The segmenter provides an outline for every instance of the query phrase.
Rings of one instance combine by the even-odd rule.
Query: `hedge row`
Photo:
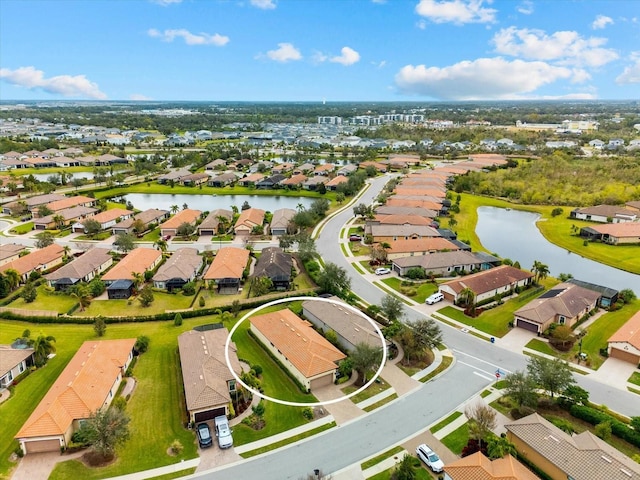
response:
[[[616,418],[600,410],[585,406],[579,405],[573,405],[569,410],[572,415],[593,425],[597,425],[603,422],[609,422],[611,425],[611,430],[614,435],[623,440],[640,448],[640,433]]]

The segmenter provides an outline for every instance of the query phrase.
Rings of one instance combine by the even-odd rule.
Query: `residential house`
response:
[[[330,180],[325,185],[326,189],[330,191],[336,191],[340,185],[342,185],[348,183],[348,179],[347,177],[342,175],[338,175]]]
[[[596,308],[600,294],[571,283],[561,283],[525,305],[514,313],[514,324],[518,327],[541,334],[550,327],[553,322],[562,325],[573,326],[584,316]]]
[[[412,186],[399,185],[394,190],[395,194],[399,197],[401,196],[405,197],[414,196],[424,196],[433,197],[437,199],[444,199],[446,196],[446,191],[439,187],[434,188],[430,188],[426,185]]]
[[[281,184],[283,187],[288,188],[293,188],[301,186],[307,180],[307,176],[303,174],[294,174],[289,178],[285,179]]]
[[[328,178],[320,175],[316,176],[312,176],[308,178],[302,184],[302,189],[309,190],[313,191],[318,189],[320,185],[325,185],[329,181]]]
[[[373,167],[376,170],[381,173],[386,173],[388,169],[387,165],[382,163],[371,161],[367,161],[363,162],[359,162],[359,168],[366,169],[369,167]]]
[[[315,165],[311,163],[305,163],[303,164],[298,166],[294,168],[293,173],[294,175],[301,174],[307,174],[311,172],[315,169]]]
[[[48,209],[55,214],[63,210],[68,209],[79,206],[86,207],[94,207],[96,202],[95,199],[80,195],[76,196],[66,197],[62,199],[53,201],[47,204]],[[34,218],[38,218],[39,214],[37,209],[32,210]]]
[[[236,182],[237,178],[235,174],[230,172],[227,172],[210,179],[208,183],[209,186],[220,188],[230,185],[232,185]]]
[[[602,150],[605,145],[605,142],[601,140],[597,139],[594,139],[587,143],[591,146],[591,147],[598,150]]]
[[[572,436],[566,433],[536,413],[505,425],[508,440],[514,444],[520,457],[535,465],[553,480],[581,479],[636,480],[640,479],[640,465],[588,431]]]
[[[155,288],[166,289],[170,292],[174,289],[180,289],[187,283],[195,279],[203,264],[203,257],[200,256],[197,248],[180,248],[173,253],[162,266],[160,266],[152,279]]]
[[[492,460],[488,458],[481,452],[476,453],[466,456],[444,466],[445,478],[448,480],[538,480],[537,476],[515,458],[508,454],[503,457]]]
[[[20,257],[20,253],[24,251],[25,247],[19,244],[10,244],[0,244],[0,267],[13,261],[18,259]]]
[[[407,206],[409,207],[397,206],[382,205],[377,207],[375,211],[377,215],[405,215],[420,216],[432,219],[437,217],[439,214],[439,209],[435,210],[421,207],[417,207]]]
[[[195,423],[207,421],[221,415],[228,416],[232,393],[236,392],[236,381],[228,367],[225,356],[225,346],[229,331],[220,324],[216,324],[221,328],[200,331],[196,330],[189,330],[178,336],[178,346],[187,412],[190,422]],[[238,359],[235,343],[230,342],[229,351],[229,360],[235,373],[240,376],[243,370]]]
[[[101,230],[106,230],[112,227],[121,221],[130,218],[133,214],[133,212],[129,210],[118,208],[107,210],[96,214],[91,217],[91,220],[98,222],[100,225]],[[87,232],[83,223],[75,223],[72,227],[73,232]]]
[[[440,290],[444,295],[445,299],[455,303],[459,300],[461,292],[467,288],[471,289],[475,294],[475,299],[476,303],[491,299],[497,294],[503,295],[508,294],[518,287],[524,287],[532,283],[534,274],[513,267],[508,265],[501,265],[501,266],[462,277],[449,281],[440,285]]]
[[[287,162],[282,162],[284,163],[276,164],[272,169],[272,173],[274,174],[278,173],[279,174],[283,174],[288,172],[294,169],[295,165],[295,164]]]
[[[355,350],[356,346],[363,343],[375,348],[382,348],[382,342],[389,346],[390,342],[379,334],[374,325],[381,331],[383,327],[373,320],[355,311],[347,305],[339,305],[343,302],[336,297],[332,297],[333,301],[315,300],[307,300],[302,303],[304,318],[311,322],[316,328],[325,333],[330,330],[336,333],[340,347],[347,352]]]
[[[27,368],[33,364],[33,358],[34,348],[28,348],[23,344],[15,345],[0,345],[0,389],[8,388],[13,383],[14,379],[27,370]]]
[[[600,296],[598,302],[598,306],[603,308],[607,308],[616,303],[618,299],[619,291],[612,288],[603,286],[580,280],[573,278],[567,280],[568,283],[572,283],[584,288],[597,292]]]
[[[640,312],[636,312],[631,318],[608,339],[608,351],[609,357],[616,358],[633,364],[637,366],[640,364]]]
[[[418,225],[404,224],[402,225],[369,223],[365,225],[365,234],[371,236],[374,243],[383,242],[391,242],[399,240],[418,239],[433,237],[439,237],[440,235],[435,228],[425,225]]]
[[[112,233],[115,235],[122,233],[133,233],[134,223],[139,219],[144,225],[146,231],[152,224],[156,224],[168,218],[170,214],[168,210],[148,209],[120,222],[113,226]]]
[[[278,188],[281,184],[286,178],[283,174],[275,174],[264,178],[259,181],[255,182],[255,187],[259,189],[273,189]]]
[[[630,201],[625,203],[625,207],[628,209],[632,210],[635,212],[640,212],[640,201]]]
[[[161,236],[175,236],[179,227],[184,224],[195,225],[202,212],[199,210],[185,209],[180,211],[160,225]]]
[[[247,235],[251,234],[254,228],[257,227],[262,226],[265,218],[265,211],[257,208],[249,208],[241,212],[239,217],[234,226],[234,232],[238,235]]]
[[[139,274],[143,275],[146,271],[154,269],[162,260],[162,252],[151,248],[144,248],[140,247],[135,249],[130,252],[112,268],[102,276],[102,281],[108,285],[118,280],[134,280],[134,274]]]
[[[570,212],[570,218],[574,218],[579,220],[583,220],[604,223],[611,223],[634,222],[639,220],[640,218],[639,212],[623,207],[608,205],[598,205],[596,206],[575,209]]]
[[[53,268],[62,263],[64,258],[64,250],[62,246],[56,244],[52,244],[44,248],[32,251],[28,254],[10,262],[0,266],[0,273],[10,269],[16,270],[20,276],[22,282],[26,282],[32,272],[44,272]]]
[[[357,165],[351,164],[350,164],[342,166],[336,173],[339,175],[348,176],[352,174],[357,171],[358,167]]]
[[[482,252],[473,253],[463,250],[443,252],[435,252],[427,255],[411,256],[397,258],[392,261],[392,269],[397,272],[400,276],[405,276],[411,268],[420,268],[428,275],[448,277],[456,275],[461,273],[485,270],[501,264],[501,260],[497,258]]]
[[[92,248],[65,265],[51,273],[45,275],[48,285],[57,291],[64,290],[80,282],[88,282],[109,268],[113,263],[113,259],[108,248]]]
[[[282,249],[278,247],[268,247],[262,249],[260,257],[256,263],[253,273],[254,278],[266,277],[270,279],[275,290],[288,290],[290,287],[293,265],[292,254],[284,253]]]
[[[336,348],[314,329],[311,323],[301,319],[290,310],[284,309],[269,313],[250,317],[250,330],[262,344],[308,391],[333,384],[338,363],[347,356]]]
[[[438,216],[442,215],[446,211],[443,207],[442,203],[430,200],[426,200],[423,198],[411,198],[392,196],[386,201],[386,206],[397,207],[420,207],[429,210],[436,211]]]
[[[116,395],[124,375],[134,356],[135,339],[91,341],[84,342],[37,406],[15,437],[18,441],[22,450],[26,454],[41,452],[59,452],[70,444],[73,433],[80,428],[82,420],[88,419],[93,412],[109,406]]]
[[[242,186],[247,187],[252,187],[257,185],[255,184],[265,179],[265,175],[261,173],[253,173],[241,179],[240,179],[238,183]]]
[[[180,178],[180,183],[185,186],[196,186],[204,184],[208,182],[210,178],[209,174],[203,173],[192,173],[194,174],[187,175]]]
[[[316,166],[313,172],[314,176],[315,175],[327,176],[336,169],[335,165],[330,163],[327,163]]]
[[[225,169],[226,167],[226,161],[223,159],[219,158],[219,159],[214,160],[205,165],[205,170],[218,170]]]
[[[222,218],[224,223],[229,229],[233,218],[233,213],[231,210],[221,209],[217,209],[210,212],[206,218],[201,223],[198,227],[198,233],[200,236],[207,235],[213,236],[218,234],[221,221]]]
[[[425,255],[437,252],[459,250],[459,247],[450,241],[440,237],[426,237],[418,239],[399,240],[388,242],[391,246],[387,250],[387,256],[389,260],[394,260],[401,257]]]
[[[57,229],[74,223],[81,222],[93,216],[98,211],[96,208],[92,208],[78,205],[74,207],[64,209],[43,217],[33,219],[33,229],[38,230]],[[59,218],[61,225],[57,222]]]
[[[609,223],[601,225],[595,225],[588,227],[584,227],[580,229],[580,236],[593,240],[598,240],[613,245],[619,245],[640,244],[640,222],[626,222],[622,223]]]
[[[180,182],[182,178],[189,176],[192,173],[187,169],[183,169],[179,170],[174,170],[162,175],[157,178],[158,183],[163,184],[170,184],[171,182],[178,183]]]
[[[130,298],[133,294],[135,285],[132,280],[121,279],[113,282],[108,285],[106,290],[107,290],[108,299],[126,299]]]
[[[41,205],[45,205],[55,201],[61,200],[67,198],[63,195],[53,193],[51,194],[39,195],[8,203],[2,206],[2,213],[10,215],[21,214],[25,213],[25,211],[32,212],[36,211]]]
[[[368,220],[366,225],[373,225],[377,224],[382,225],[403,225],[426,226],[432,226],[433,221],[432,218],[415,215],[401,215],[397,214],[389,215],[385,215],[377,214],[373,220]]]
[[[272,235],[278,236],[287,234],[289,230],[289,226],[292,220],[296,213],[296,211],[292,209],[287,208],[283,208],[274,211],[272,217],[270,225],[271,236]]]
[[[235,247],[223,247],[218,250],[211,264],[203,277],[204,281],[215,281],[219,294],[234,294],[238,293],[245,269],[246,269],[250,254],[249,250]]]

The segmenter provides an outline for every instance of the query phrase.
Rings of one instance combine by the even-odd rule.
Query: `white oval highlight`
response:
[[[237,322],[231,330],[225,343],[225,360],[228,368],[236,381],[253,394],[263,399],[284,405],[298,407],[311,407],[327,405],[339,402],[352,397],[363,391],[375,382],[380,375],[386,361],[387,355],[386,341],[381,331],[372,319],[369,318],[356,308],[346,303],[336,301],[320,297],[287,297],[289,298],[278,299],[257,307],[246,314]],[[350,310],[368,321],[372,326],[381,339],[382,347],[382,360],[378,369],[370,380],[357,390],[347,395],[334,399],[322,402],[312,402],[306,403],[283,400],[271,397],[254,389],[242,381],[232,368],[229,356],[229,348],[232,336],[238,327],[247,319],[264,308],[283,303],[289,303],[295,301],[307,301],[305,300],[333,303]]]

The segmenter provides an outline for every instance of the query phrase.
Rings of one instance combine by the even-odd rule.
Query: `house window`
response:
[[[13,376],[11,371],[9,371],[6,378],[7,378],[8,382],[11,382],[13,380]]]
[[[235,380],[231,380],[230,382],[229,380],[229,391],[232,392],[236,391],[236,382]]]
[[[25,370],[24,363],[25,362],[21,362],[19,365],[19,372],[21,373]]]
[[[559,318],[559,323],[560,325],[564,325],[566,320],[566,317],[562,315],[560,315]]]

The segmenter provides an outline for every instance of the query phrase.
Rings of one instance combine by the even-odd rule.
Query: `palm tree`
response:
[[[296,207],[297,211],[300,212],[304,210],[305,208],[303,204],[302,203],[298,203]]]
[[[144,275],[141,273],[137,272],[133,272],[132,275],[134,283],[136,289],[138,289],[140,285],[144,283]]]
[[[88,287],[85,285],[79,285],[69,294],[78,300],[79,305],[81,313],[89,306],[91,302],[91,296]]]
[[[174,204],[170,208],[171,213],[176,214],[179,210],[179,206]]]
[[[184,210],[188,209],[188,204],[186,203],[184,203],[182,207],[183,211]]]
[[[63,247],[64,257],[65,259],[69,258],[69,256],[71,249],[68,245],[66,245]]]
[[[57,214],[52,219],[56,226],[59,230],[63,228],[64,226],[65,219],[62,215],[58,214]]]
[[[537,284],[541,280],[547,277],[549,273],[549,267],[545,264],[539,261],[535,260],[531,269],[531,271],[535,274],[534,281]]]
[[[167,242],[161,238],[160,238],[153,244],[158,247],[158,249],[162,251],[163,253],[167,251]]]
[[[467,307],[471,306],[474,302],[475,298],[475,293],[471,288],[467,287],[466,286],[459,294],[460,301],[461,300],[463,300],[463,304]]]
[[[502,458],[508,454],[514,456],[516,455],[517,451],[515,445],[509,441],[506,437],[501,437],[491,436],[487,443],[487,452],[490,458],[493,459]]]
[[[237,215],[239,212],[239,210],[237,206],[236,205],[232,205],[231,208],[234,215]]]
[[[228,218],[225,215],[221,215],[217,217],[218,222],[218,234],[223,234],[227,232],[229,227],[230,222]]]
[[[34,361],[37,367],[43,366],[47,361],[48,355],[56,351],[55,346],[51,343],[55,342],[55,338],[52,336],[46,336],[41,333],[37,337],[29,342],[29,346],[34,349]]]
[[[19,284],[21,278],[19,272],[14,269],[9,269],[4,272],[5,277],[8,281],[10,290],[14,290]]]

